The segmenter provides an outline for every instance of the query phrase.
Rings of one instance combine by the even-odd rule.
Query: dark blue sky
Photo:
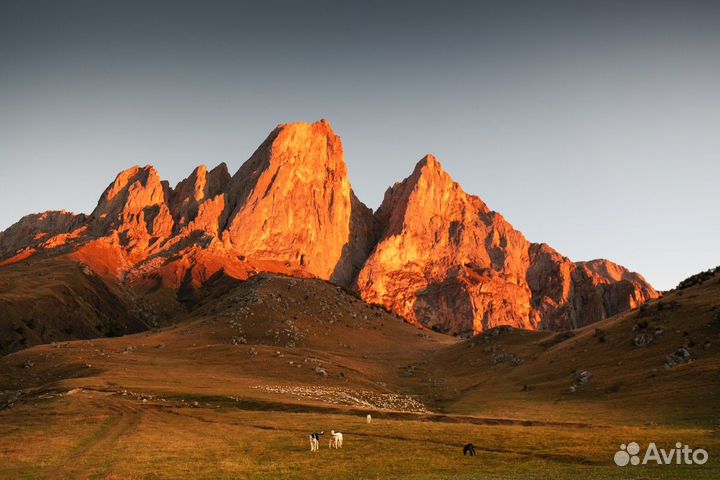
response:
[[[375,209],[388,185],[407,176],[422,155],[433,152],[465,190],[478,195],[533,241],[548,243],[574,260],[607,257],[644,274],[657,288],[669,288],[687,275],[720,263],[718,197],[720,170],[720,10],[718,2],[609,1],[527,2],[262,2],[0,1],[0,229],[31,212],[61,208],[88,213],[116,172],[134,164],[152,163],[173,185],[201,162],[211,167],[224,160],[234,172],[277,123],[327,118],[343,138],[352,185],[362,200]]]

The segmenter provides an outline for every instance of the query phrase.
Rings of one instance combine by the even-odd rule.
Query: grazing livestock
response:
[[[476,454],[475,448],[473,444],[469,443],[464,446],[463,450],[463,454],[464,456],[468,454],[471,456],[475,456]]]
[[[334,449],[342,448],[343,438],[343,437],[342,433],[331,430],[331,438],[329,444],[329,448],[336,448]]]
[[[324,430],[319,433],[314,432],[310,435],[310,439],[311,451],[318,451],[319,449],[319,442],[320,436],[324,434]]]

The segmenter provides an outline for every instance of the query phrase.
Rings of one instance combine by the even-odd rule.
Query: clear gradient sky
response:
[[[407,176],[424,153],[433,153],[466,191],[477,194],[534,242],[546,242],[573,260],[607,257],[645,275],[656,288],[668,289],[687,276],[720,263],[720,1],[610,1],[386,2],[248,1],[0,1],[0,230],[26,214],[54,208],[88,213],[117,172],[134,164],[153,164],[173,186],[201,162],[211,167],[224,160],[233,173],[278,123],[328,118],[343,140],[352,185],[363,202],[376,209],[388,185]]]

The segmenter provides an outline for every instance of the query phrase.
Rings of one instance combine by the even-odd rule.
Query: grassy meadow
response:
[[[421,479],[532,479],[536,478],[637,479],[719,478],[720,467],[713,454],[719,451],[720,437],[704,429],[572,425],[481,425],[452,420],[440,421],[383,418],[383,412],[376,412],[371,425],[358,413],[313,413],[249,410],[203,402],[194,407],[165,402],[139,400],[103,392],[81,391],[32,405],[22,405],[0,413],[0,478],[37,479],[289,479],[377,479],[398,478]],[[618,444],[634,441],[644,444],[650,441],[669,447],[679,440],[692,446],[702,446],[710,452],[710,462],[704,465],[668,465],[619,468],[611,461]],[[343,432],[345,438],[342,450],[329,450],[325,434],[319,452],[309,452],[309,432],[332,429]],[[477,457],[462,457],[462,445],[472,441],[477,450]]]

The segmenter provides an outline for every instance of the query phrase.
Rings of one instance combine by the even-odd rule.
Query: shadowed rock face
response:
[[[546,245],[531,244],[500,215],[490,210],[479,198],[465,193],[444,171],[436,159],[429,155],[419,162],[411,176],[389,189],[380,208],[375,214],[357,199],[350,186],[341,141],[326,121],[279,125],[232,177],[224,163],[209,171],[203,164],[172,189],[151,166],[131,168],[120,173],[104,191],[94,211],[88,216],[56,211],[26,216],[0,235],[0,261],[8,265],[34,256],[60,257],[84,264],[104,279],[149,292],[165,287],[181,292],[198,288],[219,274],[243,280],[262,271],[320,278],[357,289],[366,301],[381,304],[413,322],[448,333],[471,334],[502,324],[526,328],[562,329],[586,324],[635,306],[658,295],[641,277],[603,259],[575,264]]]
[[[455,334],[473,334],[503,324],[524,328],[566,329],[593,322],[635,306],[658,295],[642,277],[604,259],[575,264],[546,245],[531,244],[500,215],[489,210],[479,198],[467,194],[447,175],[434,157],[428,155],[419,162],[411,176],[389,189],[376,215],[380,228],[380,240],[357,278],[357,287],[365,301],[382,304],[412,321],[442,331]]]

